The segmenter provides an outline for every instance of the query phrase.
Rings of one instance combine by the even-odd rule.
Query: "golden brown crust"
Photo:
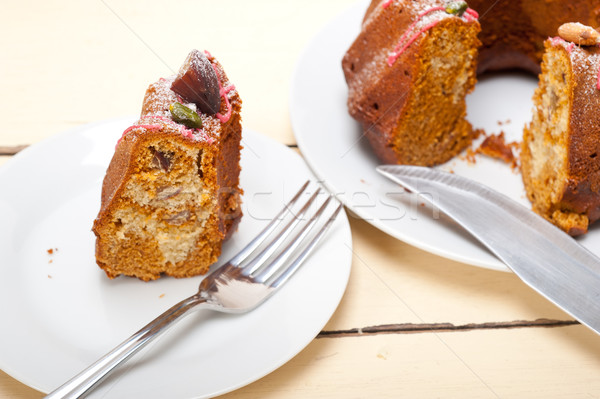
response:
[[[412,25],[425,10],[444,6],[447,2],[431,0],[422,2],[404,1],[394,1],[384,8],[381,2],[372,2],[361,32],[342,60],[342,65],[348,86],[348,108],[351,116],[361,123],[364,133],[377,156],[385,163],[404,163],[420,165],[432,165],[445,162],[469,145],[473,137],[471,125],[465,120],[466,108],[464,97],[475,86],[475,66],[478,43],[479,23],[473,18],[469,19],[452,16],[441,11],[427,16],[420,27]],[[423,30],[391,66],[388,57],[410,29]],[[433,22],[437,23],[432,28],[424,29]]]
[[[416,88],[418,78],[430,70],[431,65],[423,61],[427,38],[443,27],[453,36],[457,43],[463,43],[468,47],[465,30],[455,26],[460,19],[442,24],[422,33],[404,52],[392,69],[387,65],[386,59],[405,34],[428,8],[443,7],[449,2],[430,0],[372,0],[364,16],[362,29],[355,41],[343,58],[342,65],[348,86],[348,108],[352,117],[362,124],[364,135],[369,141],[377,157],[384,163],[408,163],[422,165],[432,165],[446,161],[468,146],[473,137],[472,129],[464,117],[466,113],[461,107],[445,108],[457,116],[453,119],[437,109],[435,113],[428,107],[421,112],[437,119],[431,124],[425,123],[416,124],[414,133],[420,140],[412,140],[406,133],[403,139],[398,127],[415,118],[420,119],[419,111],[413,108],[423,103],[411,100],[416,92],[423,91]],[[482,30],[479,36],[483,43],[479,52],[477,67],[479,73],[489,70],[518,68],[537,73],[543,52],[543,41],[550,36],[554,36],[561,23],[569,21],[579,21],[596,27],[600,22],[600,1],[568,2],[561,0],[549,0],[542,2],[531,0],[469,0],[469,6],[478,12]],[[474,85],[476,77],[470,76],[465,83],[467,94]],[[471,40],[470,45],[476,47],[479,43]],[[457,53],[466,52],[462,47]],[[470,25],[478,24],[471,20]],[[440,130],[432,133],[432,129]]]
[[[555,39],[546,41],[546,53],[540,77],[540,85],[534,97],[535,108],[533,122],[525,128],[522,146],[522,175],[527,194],[533,205],[534,210],[570,234],[579,235],[587,232],[589,225],[600,218],[600,131],[600,90],[596,87],[600,65],[600,50],[597,46],[580,47]],[[541,148],[557,148],[549,156],[538,148],[541,141]],[[550,97],[557,105],[547,106],[544,102],[544,97]],[[565,88],[554,90],[555,94],[548,94],[553,87],[561,86],[562,81]],[[562,106],[567,107],[564,116],[557,111]],[[544,124],[544,118],[552,122],[548,125]],[[556,65],[566,65],[561,71]]]
[[[435,93],[436,86],[450,87],[452,79],[436,72],[436,56],[450,65],[451,54],[445,50],[448,44],[441,32],[445,30],[455,41],[456,53],[468,57],[467,49],[479,43],[468,39],[468,25],[475,22],[457,18],[445,20],[436,25],[426,25],[420,32],[418,23],[427,13],[426,9],[444,7],[448,2],[431,0],[373,0],[366,11],[361,32],[345,55],[342,64],[348,87],[348,107],[350,115],[362,124],[364,133],[378,158],[385,163],[404,163],[422,165],[433,165],[446,161],[468,146],[475,134],[465,118],[466,112],[462,104],[446,101]],[[527,192],[535,210],[574,236],[587,231],[589,224],[600,218],[600,116],[597,110],[600,105],[600,90],[596,89],[599,64],[597,47],[582,47],[563,46],[557,49],[567,54],[573,69],[567,75],[569,82],[566,92],[555,94],[569,104],[569,114],[554,118],[568,122],[563,130],[556,128],[558,121],[544,122],[548,113],[553,113],[556,100],[551,94],[538,94],[537,122],[525,129],[522,152],[523,176]],[[544,50],[544,40],[557,34],[558,27],[565,22],[579,22],[596,28],[600,23],[600,1],[526,0],[469,0],[469,6],[479,12],[482,45],[478,55],[477,72],[518,68],[538,74]],[[391,69],[386,62],[387,57],[397,49],[396,45],[415,31],[414,42],[407,47]],[[474,74],[467,74],[461,96],[469,92],[475,83]],[[430,51],[435,41],[439,44],[437,51]],[[460,71],[454,64],[449,69]],[[552,73],[546,68],[544,74]]]
[[[202,114],[203,128],[196,132],[174,122],[169,117],[168,107],[172,102],[181,100],[170,89],[170,80],[162,79],[150,86],[145,94],[141,118],[135,125],[127,129],[117,145],[103,183],[100,210],[92,228],[96,236],[96,261],[111,279],[123,273],[147,281],[164,275],[187,277],[205,273],[220,254],[222,241],[232,235],[241,217],[241,191],[239,187],[241,126],[241,100],[235,89],[226,90],[227,101],[222,97],[220,114],[225,116],[231,108],[231,118],[223,122],[216,117]],[[209,56],[224,88],[230,88],[230,83],[221,66],[214,58]]]
[[[592,1],[538,0],[468,0],[469,6],[479,12],[482,31],[480,38],[483,44],[480,50],[480,57],[478,65],[478,72],[516,68],[525,70],[535,73],[539,73],[544,48],[543,41],[556,35],[558,27],[563,23],[577,21],[597,28],[600,23],[600,2],[596,0]]]

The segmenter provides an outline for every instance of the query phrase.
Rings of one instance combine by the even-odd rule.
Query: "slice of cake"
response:
[[[600,102],[600,49],[597,44],[600,35],[593,28],[578,24],[566,24],[559,28],[560,36],[546,40],[539,85],[534,94],[534,107],[532,121],[524,130],[521,159],[523,180],[527,194],[535,211],[571,235],[579,235],[587,232],[589,224],[600,218]]]
[[[134,276],[146,281],[165,275],[176,277],[187,277],[205,273],[220,255],[222,242],[232,234],[241,217],[241,191],[239,186],[241,125],[241,99],[220,65],[209,53],[193,50],[176,76],[160,80],[149,87],[146,92],[139,121],[125,130],[117,145],[102,185],[101,208],[92,228],[96,236],[96,261],[111,279],[119,275]]]
[[[473,130],[466,118],[465,95],[473,90],[476,80],[477,50],[480,44],[477,36],[480,30],[477,13],[463,1],[414,0],[372,1],[365,17],[361,32],[343,58],[342,65],[348,87],[348,109],[352,117],[361,123],[364,132],[376,154],[383,162],[431,166],[445,162],[467,147],[475,136]]]

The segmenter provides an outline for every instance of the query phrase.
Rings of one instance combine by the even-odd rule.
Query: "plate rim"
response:
[[[341,269],[346,273],[337,275],[339,280],[335,298],[329,299],[331,311],[322,323],[312,326],[313,334],[309,338],[306,334],[304,340],[296,345],[296,350],[279,357],[281,362],[271,364],[270,368],[266,368],[257,373],[250,373],[246,380],[231,384],[217,391],[212,392],[196,393],[194,397],[220,395],[243,387],[273,372],[289,361],[308,346],[332,317],[340,303],[346,290],[351,272],[353,244],[349,222],[346,212],[342,210],[334,225],[340,236],[339,240],[343,241],[348,248],[347,254],[341,260],[346,262]],[[73,136],[85,134],[91,129],[122,122],[125,126],[136,119],[132,116],[104,119],[71,128],[48,137],[24,149],[7,160],[0,168],[0,181],[6,176],[9,176],[21,167],[31,162],[29,158],[47,146]],[[250,136],[252,141],[258,140],[270,143],[274,148],[278,147],[281,152],[287,151],[286,155],[296,157],[295,162],[301,163],[306,171],[300,169],[302,175],[306,172],[307,177],[314,181],[316,180],[312,172],[308,167],[301,156],[287,146],[260,133],[250,128],[243,128],[243,135]],[[0,358],[0,369],[8,375],[26,385],[41,392],[47,392],[51,390],[33,376],[28,376],[21,371],[25,368],[7,364]],[[15,254],[11,255],[3,255],[4,259]]]
[[[352,5],[348,7],[326,23],[311,39],[306,45],[296,63],[292,74],[289,98],[289,109],[292,128],[296,141],[305,161],[313,172],[327,188],[331,192],[339,191],[340,187],[336,187],[322,170],[314,159],[309,147],[306,143],[304,135],[299,133],[303,130],[300,126],[300,118],[296,112],[297,91],[298,77],[302,75],[301,65],[322,41],[325,32],[350,17],[361,17],[369,4],[369,0],[358,0]],[[509,268],[491,254],[488,260],[477,260],[472,257],[446,251],[416,239],[408,234],[400,232],[380,221],[365,210],[357,209],[344,194],[336,196],[351,212],[381,231],[397,239],[417,248],[438,256],[472,266],[503,272],[511,272]],[[356,25],[357,35],[361,27]],[[341,59],[338,73],[341,73]],[[390,187],[394,187],[391,182],[387,182]]]

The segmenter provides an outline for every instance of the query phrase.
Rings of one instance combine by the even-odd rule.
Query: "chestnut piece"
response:
[[[208,59],[205,54],[197,50],[192,50],[184,62],[170,88],[184,100],[195,104],[200,111],[206,114],[215,114],[219,111],[221,101],[218,77],[211,63]]]
[[[189,220],[191,216],[191,214],[189,210],[185,210],[180,212],[173,215],[171,215],[163,219],[163,221],[172,225],[176,225],[177,226],[181,225]]]
[[[153,147],[149,147],[152,154],[151,166],[155,169],[160,169],[166,172],[168,172],[171,166],[171,160],[172,154],[167,153],[157,150]]]

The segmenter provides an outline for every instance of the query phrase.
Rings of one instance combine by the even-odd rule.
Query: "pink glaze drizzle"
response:
[[[417,20],[414,21],[401,36],[398,45],[394,49],[393,53],[388,57],[388,65],[392,66],[396,60],[418,37],[422,33],[436,25],[439,21],[439,20],[432,23],[423,28],[419,31],[411,36],[406,44],[402,45],[404,41],[410,33],[421,20],[424,17],[430,13],[436,11],[445,10],[445,7],[437,7],[431,8],[419,14]]]
[[[389,56],[387,60],[389,66],[391,67],[395,62],[410,45],[422,34],[437,25],[442,20],[438,20],[430,23],[420,29],[409,37],[410,34],[421,20],[430,13],[437,11],[445,11],[445,7],[439,6],[429,9],[419,14],[417,19],[408,27],[401,37],[393,52]],[[468,8],[463,15],[464,15],[468,22],[478,19],[479,15],[475,10]],[[385,7],[387,7],[391,1],[389,1]],[[406,40],[408,36],[408,40]]]
[[[224,98],[226,104],[227,110],[226,114],[217,113],[216,116],[222,123],[226,123],[230,119],[232,112],[232,108],[227,94],[231,91],[235,89],[235,86],[232,84],[224,88],[223,87],[220,79],[219,78],[219,74],[215,65],[211,63],[217,77],[218,82],[219,86],[220,96]],[[208,58],[213,58],[211,54],[206,50],[204,50],[205,54]]]
[[[201,128],[197,129],[191,129],[183,125],[176,122],[171,118],[163,115],[155,114],[148,114],[143,116],[143,118],[154,119],[159,120],[168,125],[176,126],[182,136],[196,141],[198,134],[203,133],[203,138],[208,144],[212,144],[214,140],[213,138],[208,136]],[[236,88],[231,84],[224,88],[219,78],[218,72],[214,64],[211,64],[216,73],[221,97],[224,97],[228,111],[223,115],[217,112],[216,117],[223,123],[227,122],[230,118],[232,113],[232,108],[227,94]],[[117,142],[117,146],[126,134],[135,129],[145,129],[149,131],[153,131],[161,129],[165,125],[157,124],[136,124],[127,128]],[[182,104],[186,102],[178,95],[174,93],[178,101]],[[210,58],[213,58],[209,52],[205,50],[205,54]],[[159,82],[167,82],[166,78],[160,78]]]
[[[206,135],[202,128],[196,129],[192,129],[188,128],[184,125],[178,123],[174,121],[170,118],[162,115],[154,114],[149,114],[144,117],[148,118],[152,118],[157,119],[163,121],[167,124],[171,125],[176,126],[182,136],[188,138],[195,140],[198,134],[203,133],[203,137],[210,145],[214,140]]]
[[[462,15],[466,15],[465,14],[469,16],[470,17],[466,19],[469,21],[475,20],[479,19],[479,15],[478,12],[470,8],[468,8],[464,11],[466,12]]]
[[[140,124],[138,125],[133,125],[129,127],[123,132],[122,136],[118,139],[117,144],[118,145],[127,133],[128,133],[133,130],[141,128],[152,131],[153,130],[157,130],[163,127],[159,124]]]
[[[382,9],[383,8],[387,8],[393,1],[394,0],[387,0],[385,1],[381,4]]]
[[[568,42],[560,37],[556,36],[557,37],[551,37],[549,38],[551,45],[556,46],[564,44]],[[565,46],[566,51],[567,51],[570,55],[573,50],[576,44],[573,42],[569,42],[569,44]],[[600,66],[599,64],[596,80],[596,89],[600,91]],[[600,44],[597,46],[600,47]]]
[[[227,110],[227,112],[223,115],[219,113],[216,114],[217,118],[223,123],[225,123],[230,119],[232,112],[232,108],[227,95],[230,91],[235,89],[235,85],[230,85],[225,88],[222,87],[220,82],[219,81],[220,91],[220,95],[225,99]]]
[[[560,45],[561,44],[565,42],[565,40],[557,36],[553,37],[549,37],[550,43],[554,46]]]
[[[166,124],[171,126],[177,128],[179,132],[182,136],[193,140],[197,140],[199,134],[203,133],[202,137],[208,144],[212,144],[214,140],[210,137],[206,135],[202,128],[198,129],[190,129],[185,126],[174,121],[170,118],[166,116],[155,114],[148,114],[143,116],[143,118],[160,120]],[[135,129],[142,128],[150,131],[162,129],[164,125],[158,124],[138,124],[129,127],[124,131],[122,136],[117,143],[118,144],[127,133]]]
[[[567,43],[567,41],[563,39],[557,36],[555,37],[548,38],[553,46],[556,46],[561,45]],[[566,51],[570,54],[575,46],[575,42],[569,42],[570,43],[565,46]]]

